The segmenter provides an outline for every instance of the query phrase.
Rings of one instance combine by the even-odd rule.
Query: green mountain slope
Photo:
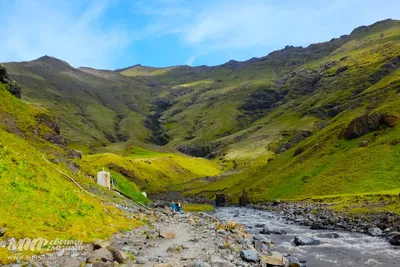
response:
[[[9,92],[8,85],[0,82],[0,207],[1,211],[0,222],[0,227],[5,229],[5,235],[0,237],[0,241],[4,241],[9,238],[45,238],[50,240],[55,238],[81,240],[85,242],[91,241],[97,238],[106,238],[120,230],[129,229],[141,223],[135,219],[107,203],[111,201],[124,204],[125,200],[110,191],[103,189],[96,185],[94,181],[81,173],[77,173],[72,162],[80,155],[65,147],[65,141],[59,134],[59,129],[53,116],[42,108],[24,103]],[[81,190],[63,174],[59,170],[72,177],[87,190],[96,191],[99,197],[95,197]],[[0,248],[0,265],[12,261],[7,257],[14,254],[6,248]],[[135,188],[130,183],[130,191]]]
[[[59,117],[62,133],[73,147],[92,154],[119,151],[119,155],[92,155],[84,158],[86,166],[108,167],[115,162],[121,172],[121,165],[130,164],[123,169],[142,172],[144,177],[154,178],[148,185],[134,175],[129,179],[137,181],[140,188],[156,192],[166,189],[162,174],[169,165],[165,165],[159,170],[158,163],[143,169],[123,153],[133,144],[142,147],[154,144],[195,156],[210,158],[228,172],[218,177],[201,179],[201,176],[217,176],[220,169],[206,161],[198,161],[200,168],[210,168],[211,175],[195,172],[178,180],[176,174],[170,174],[174,182],[171,189],[182,190],[188,195],[199,194],[211,198],[217,193],[226,193],[236,199],[244,188],[249,189],[251,198],[256,201],[279,197],[290,198],[324,194],[353,193],[400,188],[400,182],[397,176],[397,119],[400,115],[398,107],[400,70],[400,21],[386,20],[371,25],[359,27],[350,34],[303,48],[289,46],[261,58],[254,58],[243,62],[231,61],[219,66],[152,68],[139,65],[114,71],[85,68],[74,69],[66,63],[50,57],[44,57],[34,61],[6,64],[15,80],[27,90],[22,99],[39,104]],[[350,121],[365,114],[373,114],[354,122],[355,129],[348,129]],[[160,171],[156,176],[149,174],[156,170]],[[379,113],[377,121],[372,118]]]

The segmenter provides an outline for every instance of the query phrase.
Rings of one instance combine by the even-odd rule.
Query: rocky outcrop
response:
[[[239,206],[244,207],[250,204],[247,194],[248,193],[244,190],[243,189],[242,196],[239,197]]]
[[[280,154],[290,149],[299,143],[307,138],[312,135],[312,132],[307,130],[298,130],[294,132],[293,135],[288,141],[283,143],[279,145],[278,149],[276,151],[277,154]],[[280,133],[284,136],[290,135],[290,132],[284,131],[283,131]],[[296,149],[297,153],[294,153],[294,156],[298,155],[299,150],[298,152]],[[303,152],[299,153],[300,154]]]
[[[8,89],[10,92],[12,94],[18,98],[21,98],[21,89],[19,85],[12,79],[10,78],[6,69],[3,65],[0,64],[0,83],[7,84]]]
[[[64,137],[60,135],[60,127],[55,118],[47,114],[43,114],[36,115],[36,120],[39,124],[47,126],[52,131],[45,131],[44,133],[40,127],[36,129],[36,135],[41,137],[45,140],[62,147],[66,147],[67,146],[67,142],[65,138]]]
[[[224,194],[217,194],[215,198],[215,206],[218,207],[222,207],[226,206],[227,202],[227,196]]]
[[[345,139],[351,139],[355,138],[360,137],[370,132],[376,131],[382,127],[392,127],[396,126],[400,118],[394,115],[390,114],[382,114],[377,111],[373,111],[373,112],[365,114],[352,120],[345,130],[344,135]]]

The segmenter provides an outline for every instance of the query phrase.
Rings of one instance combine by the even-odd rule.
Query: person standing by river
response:
[[[183,213],[183,209],[182,206],[183,206],[181,201],[178,201],[178,207],[177,211],[181,214]]]
[[[175,214],[176,210],[176,205],[174,201],[172,201],[171,206],[172,213]]]

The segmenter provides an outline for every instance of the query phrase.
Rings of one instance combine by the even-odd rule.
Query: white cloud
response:
[[[7,4],[2,14],[2,34],[4,39],[0,43],[0,62],[30,60],[46,55],[54,56],[67,61],[76,67],[84,65],[94,67],[103,68],[110,67],[118,53],[128,46],[133,41],[125,29],[113,27],[103,27],[98,23],[104,15],[109,3],[108,1],[95,1],[91,2],[79,1],[36,1],[26,0],[9,2],[0,0],[0,4]]]
[[[393,0],[376,1],[372,0],[304,1],[290,0],[286,1],[268,0],[220,0],[195,2],[197,1],[181,1],[177,0],[149,7],[157,10],[157,19],[150,24],[152,31],[147,33],[156,35],[171,34],[178,35],[185,46],[195,50],[196,58],[214,52],[219,52],[223,53],[255,48],[283,47],[287,45],[306,45],[317,42],[327,41],[334,37],[348,33],[355,27],[367,24],[393,16],[397,15],[396,11],[400,6],[400,2]],[[178,5],[183,10],[192,10],[184,12],[192,16],[173,14],[167,10],[174,10]]]

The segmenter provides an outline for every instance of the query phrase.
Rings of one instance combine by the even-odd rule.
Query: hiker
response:
[[[171,206],[171,208],[174,215],[176,211],[176,205],[174,201],[172,201]]]
[[[183,214],[182,206],[183,206],[181,201],[178,201],[178,206],[177,211],[181,214]]]

